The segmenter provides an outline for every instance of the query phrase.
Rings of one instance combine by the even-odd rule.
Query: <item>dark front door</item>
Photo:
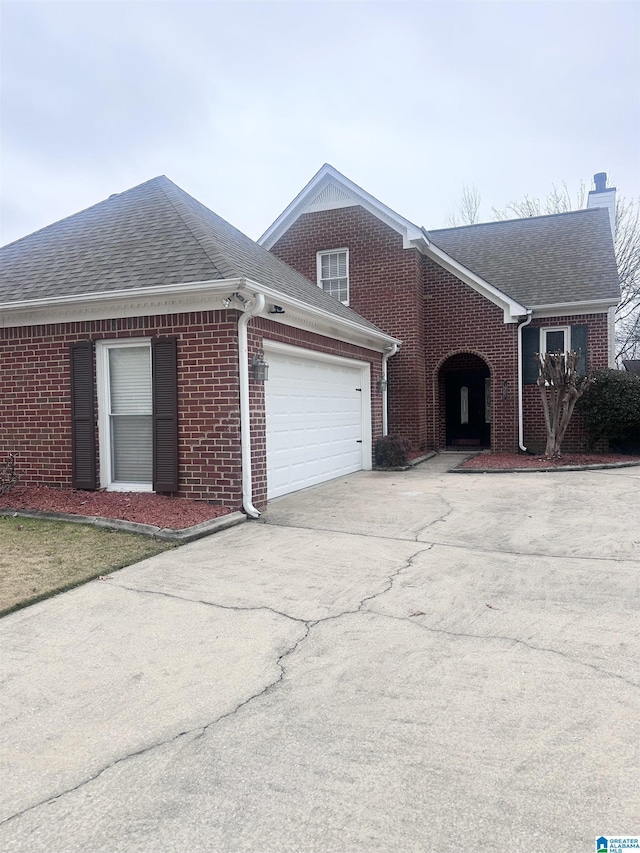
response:
[[[489,372],[483,370],[447,372],[445,379],[445,391],[446,443],[451,446],[490,447],[490,399]]]

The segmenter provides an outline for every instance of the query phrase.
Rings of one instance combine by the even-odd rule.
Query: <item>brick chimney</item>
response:
[[[594,175],[595,190],[591,190],[588,195],[587,209],[603,207],[607,209],[609,214],[612,237],[615,243],[615,211],[616,187],[611,187],[607,188],[606,184],[607,180],[607,175],[604,171]]]

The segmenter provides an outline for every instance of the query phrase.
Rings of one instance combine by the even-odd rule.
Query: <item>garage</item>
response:
[[[264,347],[269,367],[269,378],[265,385],[267,472],[267,498],[273,498],[341,476],[371,467],[370,367],[368,363],[337,357],[272,342],[264,341]]]

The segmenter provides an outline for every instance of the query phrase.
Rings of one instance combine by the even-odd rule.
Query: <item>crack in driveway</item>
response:
[[[640,684],[618,674],[583,661],[557,649],[549,647],[537,646],[520,638],[502,635],[478,634],[432,627],[416,621],[416,617],[406,617],[390,615],[370,608],[369,612],[386,619],[404,622],[408,622],[418,628],[427,632],[456,638],[482,640],[497,640],[524,646],[530,650],[558,655],[574,665],[586,667],[606,676],[617,679],[633,687],[640,687]]]
[[[640,564],[640,560],[633,557],[619,557],[611,556],[607,557],[561,553],[548,553],[537,551],[514,550],[493,548],[485,548],[474,543],[462,544],[429,539],[420,541],[421,544],[481,553],[528,557],[538,557],[544,559],[577,560],[600,562],[629,563],[633,565]],[[377,534],[348,531],[329,527],[310,526],[292,523],[283,524],[265,521],[261,522],[270,526],[286,529],[306,530],[321,533],[332,533],[369,539],[379,539],[385,541],[408,542],[415,542],[416,540],[408,537],[388,536]]]
[[[292,621],[304,624],[309,624],[309,620],[294,616],[266,605],[254,606],[226,605],[202,599],[198,599],[166,592],[159,590],[129,586],[122,584],[114,583],[110,577],[107,582],[109,586],[116,587],[120,589],[146,595],[155,595],[189,603],[200,604],[222,610],[242,612],[254,612],[265,611]]]
[[[446,509],[439,517],[433,520],[416,532],[414,541],[417,542],[421,541],[420,536],[427,530],[435,524],[442,522],[452,513],[454,509],[452,504],[439,494],[438,499],[443,503]]]
[[[53,803],[95,781],[116,766],[192,735],[194,741],[204,737],[208,730],[236,714],[248,705],[275,689],[284,679],[287,669],[283,661],[295,652],[309,636],[312,629],[325,622],[333,621],[348,615],[355,615],[363,612],[366,604],[390,591],[399,575],[412,565],[413,560],[420,554],[430,550],[430,546],[418,550],[408,558],[386,578],[383,588],[362,598],[356,608],[314,620],[306,620],[294,617],[266,606],[250,607],[223,605],[154,590],[134,588],[108,581],[110,585],[124,590],[141,594],[158,595],[190,603],[199,604],[221,609],[242,612],[268,611],[304,626],[304,630],[295,642],[280,653],[275,663],[280,671],[277,677],[258,691],[242,700],[235,707],[203,725],[182,731],[170,737],[135,750],[114,760],[89,777],[71,787],[31,805],[12,815],[0,820],[0,827],[43,806]]]

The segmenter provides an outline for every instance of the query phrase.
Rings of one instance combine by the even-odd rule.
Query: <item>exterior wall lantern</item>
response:
[[[388,381],[385,377],[380,377],[377,382],[377,389],[379,393],[384,393],[386,390],[388,385]]]
[[[268,375],[269,365],[264,359],[264,350],[260,350],[253,354],[251,365],[254,380],[258,382],[263,382],[268,380]]]

